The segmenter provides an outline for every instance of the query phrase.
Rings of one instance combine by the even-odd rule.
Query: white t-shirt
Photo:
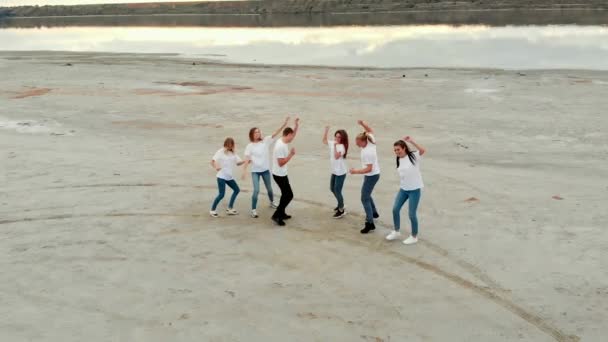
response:
[[[361,150],[361,161],[364,168],[371,164],[373,165],[372,169],[369,173],[363,174],[366,176],[372,176],[380,174],[380,169],[377,154],[376,148],[376,144],[372,143],[368,141],[367,146]],[[375,137],[373,135],[369,134],[367,135],[371,137],[371,141],[375,141]]]
[[[288,157],[289,153],[289,145],[284,142],[282,138],[277,140],[274,148],[272,160],[273,166],[272,173],[277,176],[287,176],[288,172],[288,168],[286,164],[281,167],[278,163],[278,158],[284,158]]]
[[[213,157],[213,159],[221,168],[219,172],[217,173],[217,177],[228,181],[234,179],[233,175],[235,167],[242,161],[240,157],[234,153],[226,151],[223,147],[222,149],[218,150]]]
[[[424,186],[420,170],[420,165],[422,158],[417,150],[413,152],[415,159],[415,164],[412,164],[408,156],[407,155],[399,160],[400,164],[398,168],[398,171],[400,179],[400,185],[401,189],[408,191],[420,189],[424,187]]]
[[[261,141],[249,143],[246,147],[244,154],[246,158],[251,159],[251,172],[256,172],[256,173],[268,171],[270,169],[269,160],[269,148],[273,141],[272,136],[267,136]]]
[[[329,139],[328,143],[330,156],[330,163],[332,174],[339,176],[345,175],[347,172],[347,167],[346,162],[344,158],[345,150],[345,146],[342,144],[335,144],[335,141]],[[342,156],[338,159],[335,158],[335,153],[336,149]]]

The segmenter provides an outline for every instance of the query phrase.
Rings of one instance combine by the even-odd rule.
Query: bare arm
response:
[[[341,158],[342,156],[342,152],[338,151],[337,146],[339,145],[336,143],[334,143],[334,157],[336,160]]]
[[[358,120],[358,124],[361,126],[362,126],[366,133],[368,133],[373,134],[374,132],[372,128],[370,127],[368,123],[362,120]]]
[[[284,158],[277,158],[278,163],[279,167],[283,167],[285,165],[292,159],[295,154],[295,148],[292,148],[288,156]]]
[[[350,168],[350,174],[365,174],[371,172],[373,169],[373,164],[367,164],[365,168],[359,169]]]
[[[288,115],[285,119],[285,120],[281,127],[279,127],[272,135],[273,140],[277,136],[281,134],[283,129],[288,125],[289,120],[289,116]]]
[[[329,126],[326,126],[324,132],[324,134],[322,140],[323,144],[327,145],[328,143],[328,138]]]
[[[244,162],[243,167],[243,173],[241,178],[244,180],[245,179],[247,174],[248,166],[251,162],[250,159],[246,159]]]
[[[416,143],[411,137],[407,136],[403,138],[403,140],[412,144],[419,152],[420,156],[424,155],[426,153],[426,149],[422,146]]]
[[[294,139],[297,134],[299,129],[299,123],[300,119],[298,118],[295,119],[294,135]]]
[[[221,169],[221,168],[215,160],[213,160],[211,161],[211,165],[216,171],[220,171]]]

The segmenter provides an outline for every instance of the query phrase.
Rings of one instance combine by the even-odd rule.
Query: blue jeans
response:
[[[374,214],[378,216],[375,204],[372,198],[372,193],[377,182],[379,181],[380,175],[377,175],[369,176],[365,176],[361,191],[361,201],[363,205],[365,211],[366,217],[366,222],[373,223]]]
[[[273,192],[270,174],[269,170],[262,172],[251,172],[253,185],[252,204],[252,208],[254,211],[257,207],[258,196],[260,189],[260,177],[262,178],[267,191],[270,202],[273,202]]]
[[[418,233],[418,221],[416,212],[420,200],[421,194],[421,189],[419,189],[408,191],[401,189],[400,190],[397,195],[394,203],[393,212],[393,218],[395,230],[398,231],[400,230],[400,213],[401,209],[405,202],[409,199],[409,206],[408,210],[409,214],[409,218],[411,222],[411,235],[416,237]]]
[[[337,205],[338,209],[343,209],[344,207],[344,200],[342,192],[344,184],[346,178],[346,174],[339,176],[333,174],[331,175],[330,184],[330,190],[334,195],[336,198],[338,203]]]
[[[230,180],[228,181],[217,177],[217,182],[219,193],[214,201],[211,210],[215,211],[218,205],[225,195],[225,189],[227,184],[233,191],[228,207],[229,209],[233,208],[235,201],[240,191],[239,187],[235,180]]]

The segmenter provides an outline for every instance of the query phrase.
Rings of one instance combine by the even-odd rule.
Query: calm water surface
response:
[[[453,67],[521,69],[547,69],[562,68],[608,70],[608,26],[600,25],[495,26],[434,24],[428,25],[301,27],[170,27],[94,26],[19,28],[0,28],[0,51],[35,51],[42,50],[155,53],[178,53],[185,57],[196,56],[226,62],[303,65],[390,67]]]

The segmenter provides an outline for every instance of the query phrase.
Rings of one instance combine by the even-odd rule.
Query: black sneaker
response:
[[[288,220],[292,218],[292,216],[290,215],[285,214],[282,219],[284,220]]]
[[[376,211],[374,214],[373,212],[373,217],[374,219],[378,219],[380,217],[378,213]]]
[[[339,207],[336,207],[332,210],[335,212],[339,210]]]
[[[344,217],[345,215],[345,210],[343,209],[338,209],[333,216],[334,219],[338,219]]]
[[[283,220],[283,219],[275,217],[272,217],[272,219],[276,224],[280,226],[284,226],[286,225],[284,221]]]
[[[375,230],[375,225],[372,223],[366,222],[365,224],[365,228],[360,231],[361,234],[367,234],[371,231]]]

